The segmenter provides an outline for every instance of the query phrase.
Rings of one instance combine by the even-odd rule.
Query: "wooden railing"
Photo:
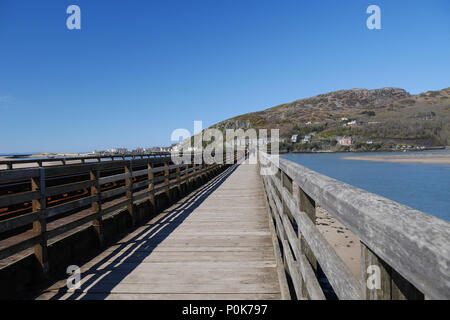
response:
[[[81,163],[82,164],[90,162],[115,161],[114,160],[131,160],[148,158],[161,157],[165,157],[171,154],[169,152],[152,152],[154,153],[136,154],[127,154],[105,155],[100,156],[98,155],[90,155],[75,157],[45,157],[33,159],[34,158],[21,158],[4,160],[0,160],[0,170],[3,169],[9,170],[14,169],[14,165],[25,164],[32,166],[36,166],[41,167],[47,165],[61,165]]]
[[[24,182],[30,184],[25,192],[10,193],[0,197],[0,208],[4,208],[15,204],[32,203],[32,211],[0,221],[0,236],[22,228],[32,227],[32,231],[28,229],[19,233],[18,242],[12,244],[0,246],[0,259],[3,259],[28,248],[34,247],[34,252],[44,271],[48,270],[47,246],[50,239],[88,223],[92,222],[101,244],[103,240],[102,218],[106,216],[126,209],[133,225],[135,217],[132,205],[147,199],[155,208],[155,196],[164,192],[170,201],[172,188],[180,188],[182,184],[191,182],[233,162],[226,158],[223,164],[174,164],[169,155],[160,155],[141,159],[106,161],[91,163],[8,170],[0,171],[0,184],[5,183],[15,184]],[[66,195],[82,190],[81,196],[67,197],[69,201],[64,201],[55,205],[50,205],[52,198],[62,195]],[[49,228],[49,224],[61,218],[65,218],[67,223],[53,223]],[[56,176],[58,183],[54,185]]]
[[[319,277],[324,275],[339,299],[450,299],[450,223],[382,197],[362,190],[320,174],[290,161],[260,152],[259,157],[261,167],[272,170],[274,174],[262,175],[269,209],[272,218],[271,224],[277,235],[286,276],[298,299],[326,299]],[[315,225],[315,210],[318,205],[322,207],[361,240],[361,278],[357,280]],[[376,279],[370,278],[375,270],[379,270],[379,286],[367,286],[367,282]]]

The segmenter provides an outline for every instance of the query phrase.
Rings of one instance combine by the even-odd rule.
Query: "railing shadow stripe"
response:
[[[204,185],[184,199],[178,207],[171,209],[168,213],[151,224],[147,224],[145,228],[131,239],[120,243],[118,248],[114,250],[101,260],[93,265],[81,274],[82,278],[92,274],[95,275],[82,284],[82,288],[71,292],[65,287],[60,289],[50,300],[55,300],[60,299],[64,294],[71,293],[67,299],[75,299],[79,298],[83,299],[82,295],[89,293],[89,290],[103,288],[102,292],[96,292],[96,296],[101,299],[106,298],[112,289],[116,286],[139,265],[145,258],[149,256],[158,245],[162,242],[213,192],[235,171],[239,164],[235,164]],[[97,269],[106,263],[113,266],[117,263],[125,263],[128,258],[133,260],[134,267],[120,273],[120,277],[113,273],[115,268],[98,271]],[[149,239],[155,239],[152,243],[152,247],[146,247],[146,251],[138,251],[147,243]],[[160,237],[155,237],[162,230],[164,225],[169,228]],[[120,255],[110,262],[109,260],[117,255]],[[125,251],[121,251],[127,246],[130,246]],[[90,288],[85,293],[83,288]],[[169,219],[173,219],[169,222],[165,222]],[[157,228],[151,229],[156,226]]]

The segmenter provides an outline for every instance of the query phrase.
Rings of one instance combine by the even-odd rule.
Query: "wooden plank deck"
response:
[[[280,299],[281,295],[276,262],[264,199],[261,180],[256,165],[242,164],[230,168],[198,190],[178,202],[157,216],[148,223],[129,234],[115,244],[81,267],[82,276],[81,289],[68,293],[65,280],[60,281],[43,292],[37,299]]]

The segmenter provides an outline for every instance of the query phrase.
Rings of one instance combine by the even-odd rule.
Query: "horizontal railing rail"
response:
[[[95,162],[99,162],[107,160],[109,161],[124,160],[147,159],[145,158],[164,157],[170,155],[170,152],[151,152],[153,153],[135,154],[124,154],[102,155],[89,155],[74,157],[63,157],[59,156],[55,157],[29,158],[13,158],[6,160],[0,160],[0,171],[2,168],[9,170],[14,169],[14,165],[21,164],[35,164],[40,167],[44,166],[44,164],[49,164],[59,163],[59,165],[73,164],[78,163]]]
[[[7,240],[15,236],[21,236],[13,243],[0,241],[0,259],[6,258],[28,248],[34,247],[34,252],[44,271],[47,271],[47,244],[50,239],[88,223],[92,221],[101,242],[103,238],[102,218],[108,215],[126,209],[133,225],[135,220],[133,205],[147,199],[155,208],[155,196],[164,192],[170,201],[172,188],[181,188],[182,183],[190,183],[209,174],[214,170],[236,161],[236,153],[225,157],[224,164],[188,163],[174,164],[169,155],[139,159],[120,160],[91,163],[7,170],[0,171],[0,185],[4,194],[0,196],[0,229],[0,239]],[[18,205],[22,205],[21,210],[12,210]],[[70,218],[59,224],[60,218]],[[17,187],[18,192],[13,191],[12,186]],[[24,230],[19,228],[29,227]]]
[[[315,172],[290,161],[260,152],[260,166],[272,169],[275,174],[262,176],[272,219],[282,249],[284,265],[287,274],[291,279],[297,298],[325,299],[319,281],[319,273],[323,272],[338,298],[345,299],[450,299],[450,274],[449,270],[450,254],[450,223],[380,196],[365,191]],[[361,240],[361,279],[356,279],[342,260],[320,232],[315,223],[315,211],[317,206],[322,207]],[[371,266],[379,267],[380,286],[368,288],[367,281],[371,281]]]

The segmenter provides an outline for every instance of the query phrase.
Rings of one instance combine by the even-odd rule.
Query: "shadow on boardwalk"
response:
[[[116,286],[135,269],[139,266],[142,261],[152,253],[154,249],[170,235],[202,202],[226,180],[236,169],[238,165],[234,165],[220,174],[185,198],[181,199],[176,207],[167,209],[162,213],[167,212],[153,223],[145,225],[139,228],[139,232],[128,239],[131,234],[126,235],[127,241],[119,241],[118,247],[100,260],[91,266],[81,274],[82,283],[81,288],[74,291],[68,291],[66,286],[60,288],[50,300],[65,299],[73,300],[74,299],[90,299],[87,295],[91,292],[95,292],[95,299],[105,299],[110,293],[112,289]],[[114,272],[114,268],[128,262],[131,268],[121,268],[119,272]]]

